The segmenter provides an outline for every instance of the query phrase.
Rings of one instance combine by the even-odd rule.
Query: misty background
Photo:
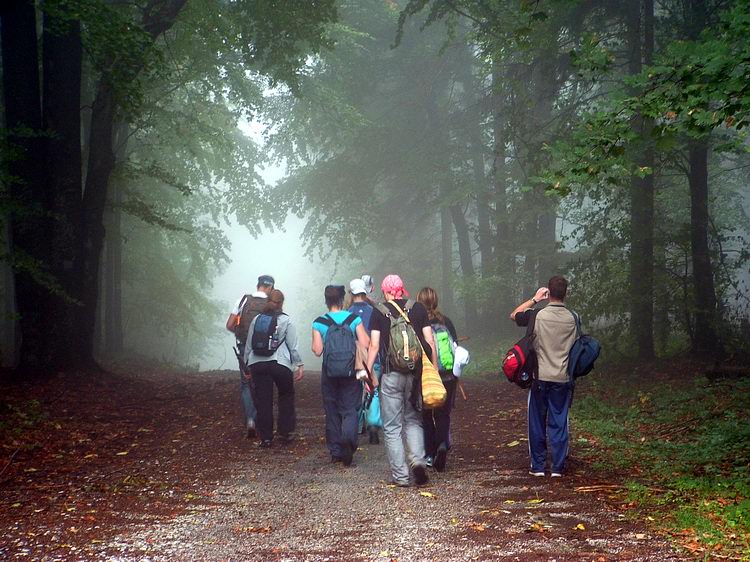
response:
[[[235,368],[231,335],[223,328],[230,310],[261,274],[272,274],[286,297],[285,307],[301,333],[301,350],[310,369],[320,364],[310,356],[310,323],[324,311],[322,288],[370,273],[379,282],[386,273],[400,273],[413,296],[423,285],[437,288],[441,307],[468,340],[479,369],[496,369],[500,355],[518,335],[507,314],[557,273],[571,279],[568,302],[603,342],[608,358],[644,360],[688,354],[720,361],[746,361],[750,336],[750,236],[746,83],[747,0],[632,2],[457,2],[409,0],[264,3],[241,1],[220,4],[163,0],[164,12],[94,1],[79,11],[76,1],[48,0],[41,6],[20,2],[2,13],[4,130],[2,186],[3,247],[0,274],[3,310],[0,343],[3,366],[32,371],[97,370],[103,365],[153,364],[176,370]]]

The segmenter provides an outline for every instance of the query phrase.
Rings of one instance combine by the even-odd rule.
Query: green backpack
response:
[[[376,306],[390,321],[389,335],[390,335],[386,361],[388,370],[408,374],[413,373],[422,356],[422,349],[421,344],[407,314],[415,302],[408,300],[403,311],[395,302],[390,302],[397,310],[399,314],[394,315],[389,307],[382,303]]]
[[[455,343],[449,331],[445,325],[438,323],[433,323],[432,326],[435,342],[437,347],[438,365],[438,370],[442,372],[448,371],[452,371],[454,363],[454,353]]]

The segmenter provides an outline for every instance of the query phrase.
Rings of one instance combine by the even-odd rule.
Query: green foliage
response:
[[[631,381],[627,384],[601,378],[592,380],[584,395],[578,394],[571,414],[575,430],[585,436],[578,443],[588,443],[582,454],[599,460],[600,468],[616,469],[634,479],[630,495],[644,507],[663,512],[666,526],[675,531],[694,530],[700,542],[707,544],[724,543],[743,555],[750,555],[750,546],[746,539],[750,532],[750,474],[747,469],[750,459],[750,381],[746,380],[708,384],[702,377],[673,386],[664,383],[645,386]],[[660,493],[642,485],[652,481]]]

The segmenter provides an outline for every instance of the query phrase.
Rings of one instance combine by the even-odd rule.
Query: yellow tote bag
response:
[[[439,373],[428,357],[423,351],[422,364],[422,378],[421,382],[422,390],[423,407],[426,409],[432,409],[439,408],[445,404],[447,397],[447,391],[443,384]]]

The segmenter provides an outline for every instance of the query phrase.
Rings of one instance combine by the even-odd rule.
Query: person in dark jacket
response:
[[[433,288],[425,287],[418,292],[417,301],[423,304],[427,311],[428,319],[432,328],[438,360],[439,373],[447,392],[447,397],[444,405],[438,408],[430,409],[424,409],[422,413],[426,457],[428,466],[432,466],[436,471],[441,472],[445,471],[448,451],[450,447],[450,432],[451,412],[455,403],[457,380],[453,373],[453,360],[455,346],[458,339],[455,327],[452,321],[438,309],[438,294]]]

